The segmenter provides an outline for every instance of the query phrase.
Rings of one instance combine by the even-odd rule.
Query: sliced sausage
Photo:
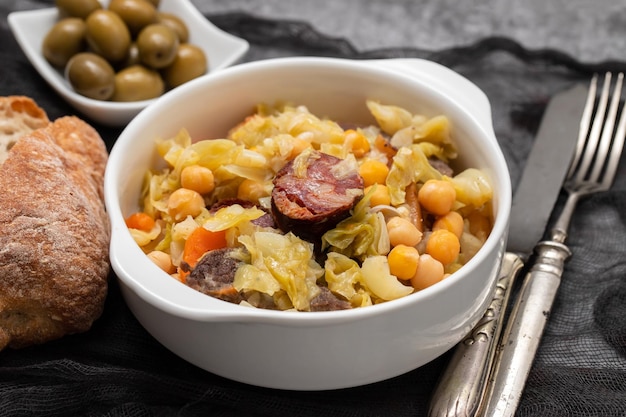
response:
[[[304,239],[313,242],[317,242],[325,232],[335,227],[338,222],[349,216],[350,211],[363,195],[363,180],[358,173],[358,168],[356,164],[318,151],[310,151],[300,155],[290,162],[278,172],[273,182],[274,186],[272,193],[272,212],[275,222],[279,228],[285,232],[290,231]]]

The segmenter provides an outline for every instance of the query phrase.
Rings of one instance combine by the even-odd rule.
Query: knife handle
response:
[[[482,416],[497,417],[513,417],[517,408],[546,324],[560,283],[565,261],[572,254],[565,244],[552,241],[539,242],[535,250],[537,256],[534,264],[526,276],[510,315],[502,338],[497,350],[488,392],[485,398]]]
[[[502,329],[503,315],[506,310],[513,282],[523,265],[521,258],[514,253],[506,252],[503,258],[494,296],[487,310],[482,318],[465,339],[457,345],[446,370],[440,380],[431,401],[429,413],[431,417],[474,416],[484,393],[487,381],[495,353],[495,349]]]

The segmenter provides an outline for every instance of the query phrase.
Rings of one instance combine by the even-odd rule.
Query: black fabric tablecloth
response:
[[[111,273],[110,290],[103,315],[88,332],[30,348],[0,351],[0,416],[64,416],[69,415],[114,416],[423,416],[427,414],[429,398],[449,354],[400,377],[363,387],[323,392],[293,392],[260,388],[229,381],[192,366],[165,349],[143,329],[128,310]],[[623,159],[613,190],[585,199],[576,211],[568,243],[573,251],[517,415],[521,416],[626,416],[626,163]],[[517,183],[547,101],[555,93],[577,82],[586,82],[594,71],[626,70],[625,62],[583,63],[557,51],[528,51],[511,39],[489,38],[468,46],[438,51],[405,48],[357,52],[348,41],[324,36],[304,22],[262,20],[246,14],[208,15],[218,26],[251,42],[251,49],[244,61],[296,55],[334,56],[354,59],[416,57],[437,61],[466,76],[484,90],[492,103],[495,131],[509,165],[514,187]],[[35,71],[20,50],[8,28],[5,18],[11,6],[0,5],[0,95],[21,94],[32,96],[53,118],[74,112]],[[107,128],[92,122],[110,147],[121,130]],[[53,2],[41,0],[41,7]]]

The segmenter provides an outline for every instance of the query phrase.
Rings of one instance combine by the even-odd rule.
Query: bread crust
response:
[[[0,272],[0,349],[7,347],[18,348],[46,342],[69,334],[87,331],[101,314],[107,293],[109,226],[103,202],[103,177],[108,155],[101,137],[91,126],[77,117],[70,116],[61,118],[20,138],[12,147],[0,169]]]

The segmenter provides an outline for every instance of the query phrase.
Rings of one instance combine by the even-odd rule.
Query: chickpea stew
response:
[[[485,173],[473,167],[456,168],[457,151],[453,138],[453,126],[445,115],[431,117],[411,113],[403,108],[368,100],[365,104],[377,123],[369,126],[348,125],[314,115],[303,105],[262,105],[221,139],[192,138],[183,127],[176,137],[156,140],[156,149],[168,168],[147,172],[141,199],[141,212],[130,214],[126,223],[134,239],[150,259],[177,280],[208,295],[242,305],[281,310],[314,311],[346,309],[372,305],[403,297],[439,282],[463,266],[481,248],[491,230],[493,189]]]

